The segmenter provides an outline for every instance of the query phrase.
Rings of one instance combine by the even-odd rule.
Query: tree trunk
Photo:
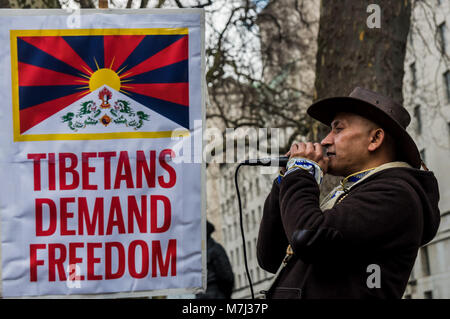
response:
[[[374,22],[375,12],[368,9],[369,2],[364,1],[344,0],[337,1],[327,0],[322,0],[320,12],[320,17],[314,98],[316,100],[334,96],[346,96],[357,86],[367,88],[389,96],[399,103],[403,103],[402,90],[402,83],[404,72],[404,61],[408,32],[410,27],[411,1],[386,0],[381,2],[380,8],[380,28],[368,28]],[[311,139],[316,140],[321,140],[329,130],[323,125],[316,124]],[[327,178],[322,188],[324,194],[328,193],[335,184],[338,179]]]
[[[140,4],[140,8],[147,8],[148,4],[148,0],[142,0]]]
[[[81,8],[95,8],[95,4],[94,4],[93,0],[74,0],[79,3]]]

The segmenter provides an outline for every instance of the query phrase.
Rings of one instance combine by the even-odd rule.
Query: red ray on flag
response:
[[[24,132],[36,125],[55,113],[65,108],[66,106],[71,104],[80,99],[82,96],[87,94],[89,92],[86,92],[80,96],[80,93],[69,95],[56,99],[37,105],[32,108],[28,108],[21,111],[21,115],[22,119],[20,122],[20,128],[21,132]]]
[[[67,43],[62,37],[58,36],[50,37],[52,36],[39,36],[37,37],[21,37],[22,40],[45,52],[59,60],[86,74],[92,74],[93,72],[89,67],[79,56]]]
[[[168,47],[162,50],[156,54],[150,57],[138,65],[126,72],[126,75],[122,76],[125,78],[136,75],[169,65],[175,63],[182,61],[187,59],[188,55],[187,46],[188,48],[188,40],[187,35],[179,40]]]
[[[136,48],[145,36],[143,35],[130,35],[126,36],[104,36],[104,46],[105,66],[107,66],[111,69],[118,71],[120,67],[123,63]]]
[[[19,86],[24,86],[63,85],[80,85],[85,79],[67,74],[58,72],[28,64],[19,62],[18,65],[19,82]]]
[[[189,106],[188,92],[189,88],[188,83],[152,83],[150,84],[134,84],[129,86],[125,86],[125,90],[155,98],[168,101],[182,105]]]

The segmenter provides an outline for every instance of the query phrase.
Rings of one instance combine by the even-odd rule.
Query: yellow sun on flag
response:
[[[104,85],[107,85],[113,89],[119,91],[121,86],[121,81],[119,76],[116,72],[111,69],[106,68],[102,68],[95,71],[91,76],[89,80],[89,88],[91,92],[95,90]]]
[[[98,64],[95,58],[94,59],[95,63],[97,67],[97,71],[93,72],[86,70],[89,75],[79,74],[87,80],[77,80],[80,82],[88,84],[88,86],[79,87],[82,89],[89,89],[90,92],[92,92],[104,85],[107,85],[111,88],[126,94],[129,94],[120,88],[125,88],[127,87],[122,85],[122,83],[127,82],[133,81],[133,79],[121,79],[128,76],[132,73],[129,72],[121,75],[118,75],[127,67],[125,66],[120,70],[116,71],[111,68],[114,62],[114,57],[109,68],[99,68]],[[83,95],[87,93],[82,93]]]

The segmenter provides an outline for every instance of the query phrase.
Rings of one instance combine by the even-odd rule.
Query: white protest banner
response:
[[[0,10],[0,101],[0,167],[1,263],[2,297],[34,296],[130,296],[178,293],[193,293],[205,287],[205,234],[204,165],[201,161],[202,147],[201,133],[204,121],[204,11],[198,9],[184,10],[81,10],[74,24],[73,15],[63,10]],[[192,146],[180,161],[178,150],[180,143]]]

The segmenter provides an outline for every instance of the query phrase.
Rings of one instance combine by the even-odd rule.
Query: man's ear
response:
[[[368,146],[368,150],[372,152],[376,150],[380,147],[383,142],[385,137],[385,133],[383,129],[381,128],[376,128],[370,132],[370,142]]]

